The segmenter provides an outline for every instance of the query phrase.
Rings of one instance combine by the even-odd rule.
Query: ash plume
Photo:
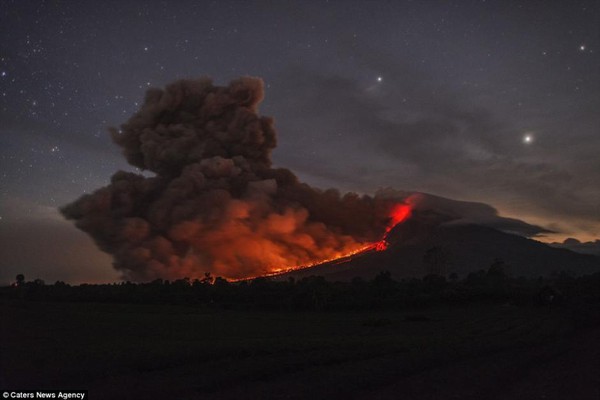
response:
[[[208,79],[176,81],[163,89],[148,90],[142,108],[118,129],[111,129],[112,140],[123,149],[123,154],[131,165],[156,173],[153,177],[121,171],[114,174],[109,185],[82,197],[61,209],[64,216],[74,221],[78,228],[90,234],[100,248],[113,256],[114,266],[127,279],[140,281],[161,278],[170,279],[201,276],[206,272],[229,278],[244,278],[339,256],[381,238],[386,228],[388,211],[397,200],[340,193],[333,189],[322,191],[300,182],[290,170],[272,167],[270,155],[277,142],[272,118],[258,115],[258,106],[264,96],[262,80],[254,78],[240,78],[225,87],[216,86]]]

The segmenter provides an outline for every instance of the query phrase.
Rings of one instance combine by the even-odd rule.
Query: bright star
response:
[[[523,141],[525,144],[529,144],[533,142],[534,139],[532,134],[525,134],[523,137]]]
[[[380,76],[378,76],[377,79],[378,82],[382,82],[383,78]]]
[[[580,51],[585,51],[586,47],[585,45],[582,45],[579,47]]]

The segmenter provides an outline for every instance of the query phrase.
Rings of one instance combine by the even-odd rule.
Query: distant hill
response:
[[[388,236],[389,247],[384,251],[370,250],[349,258],[326,263],[282,275],[281,278],[294,277],[299,278],[311,275],[321,275],[330,280],[349,280],[355,277],[370,279],[382,271],[389,271],[395,279],[411,277],[421,277],[430,273],[435,273],[447,276],[453,272],[461,278],[471,272],[489,268],[491,264],[501,259],[508,273],[516,277],[521,276],[530,277],[545,276],[561,271],[576,275],[591,273],[600,271],[600,258],[593,255],[580,254],[566,249],[555,248],[534,240],[486,226],[468,223],[457,223],[452,217],[431,211],[415,211],[411,218],[395,227]]]
[[[587,242],[582,242],[576,239],[572,238],[568,238],[562,242],[556,242],[548,244],[553,247],[560,248],[565,248],[579,253],[597,255],[595,256],[600,256],[600,240],[591,241]]]

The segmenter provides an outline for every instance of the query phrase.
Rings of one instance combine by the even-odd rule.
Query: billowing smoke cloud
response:
[[[340,193],[334,190],[320,191],[300,182],[290,170],[272,168],[270,154],[277,143],[272,119],[257,115],[257,107],[263,97],[262,80],[242,77],[225,87],[214,86],[209,79],[178,81],[161,90],[148,90],[142,108],[117,130],[112,130],[113,141],[122,147],[128,163],[156,174],[152,177],[121,171],[114,174],[109,185],[79,199],[61,209],[64,216],[75,221],[77,227],[90,234],[101,249],[113,255],[115,268],[127,279],[143,280],[202,276],[206,272],[230,278],[248,277],[339,256],[380,239],[386,227],[388,211],[397,200]]]

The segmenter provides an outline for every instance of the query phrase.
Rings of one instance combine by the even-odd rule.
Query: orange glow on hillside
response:
[[[408,219],[410,217],[412,208],[409,204],[400,203],[394,205],[390,211],[389,216],[389,221],[386,227],[384,235],[380,241],[366,245],[357,249],[337,256],[332,258],[319,260],[309,264],[280,268],[274,268],[262,276],[264,277],[275,276],[320,265],[326,263],[344,263],[352,260],[354,256],[371,251],[383,251],[387,249],[389,245],[387,237],[390,232],[394,227]],[[236,281],[255,279],[255,277],[234,280]]]

